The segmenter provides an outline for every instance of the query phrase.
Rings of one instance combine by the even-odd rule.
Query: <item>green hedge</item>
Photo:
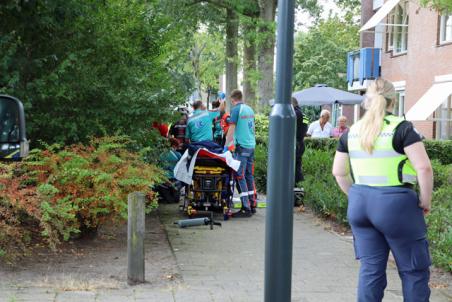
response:
[[[443,141],[425,140],[424,143],[427,152],[431,160],[435,159],[442,163],[447,165],[452,163],[452,140]],[[309,149],[309,148],[319,150],[329,150],[333,151],[336,149],[338,141],[337,139],[316,139],[306,138],[305,140],[306,148]]]
[[[426,148],[432,161],[435,179],[431,213],[427,216],[428,230],[428,236],[430,243],[432,256],[435,266],[444,268],[448,271],[452,271],[452,256],[450,252],[452,248],[452,205],[451,201],[452,191],[452,185],[451,142],[425,141]],[[346,224],[347,199],[337,185],[331,171],[337,140],[331,139],[306,139],[307,148],[303,158],[303,166],[306,180],[301,184],[306,190],[305,202],[311,209],[323,216],[335,219],[339,222]],[[260,144],[256,146],[255,177],[257,189],[261,192],[266,192],[267,170],[267,148],[265,144]]]

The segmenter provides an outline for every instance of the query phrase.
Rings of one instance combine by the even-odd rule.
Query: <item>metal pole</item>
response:
[[[278,14],[276,88],[276,99],[270,117],[269,153],[268,160],[267,197],[269,201],[266,220],[265,265],[265,302],[291,302],[292,247],[293,236],[294,174],[295,140],[295,113],[291,103],[293,55],[294,0],[279,0],[278,5]]]

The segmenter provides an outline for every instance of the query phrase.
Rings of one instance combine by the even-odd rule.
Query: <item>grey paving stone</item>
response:
[[[135,301],[151,301],[174,302],[174,290],[166,289],[145,289],[141,290],[137,290],[135,293]]]
[[[67,292],[61,292],[56,295],[56,297],[55,301],[58,302],[95,302],[96,297],[96,293],[94,292],[78,291],[69,291]]]

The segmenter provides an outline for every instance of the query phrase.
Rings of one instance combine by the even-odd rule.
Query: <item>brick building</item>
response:
[[[350,91],[364,91],[372,80],[380,76],[393,82],[398,93],[398,102],[395,107],[395,114],[402,115],[413,122],[418,130],[427,138],[444,139],[452,139],[452,13],[440,13],[420,6],[416,0],[361,0],[361,14],[362,24],[360,40],[361,50],[349,54],[347,75]],[[355,108],[355,116],[362,114]]]

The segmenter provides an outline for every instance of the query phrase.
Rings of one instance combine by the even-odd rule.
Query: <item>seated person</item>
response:
[[[194,111],[192,116],[188,120],[186,129],[186,133],[185,137],[190,143],[194,143],[202,141],[213,141],[213,134],[212,130],[213,126],[213,122],[210,116],[208,111],[203,109],[203,104],[201,100],[193,102],[193,107]]]
[[[333,128],[331,124],[328,122],[330,117],[330,112],[327,110],[322,110],[320,116],[319,120],[314,122],[309,125],[306,136],[314,138],[328,138],[332,137],[332,132]]]

